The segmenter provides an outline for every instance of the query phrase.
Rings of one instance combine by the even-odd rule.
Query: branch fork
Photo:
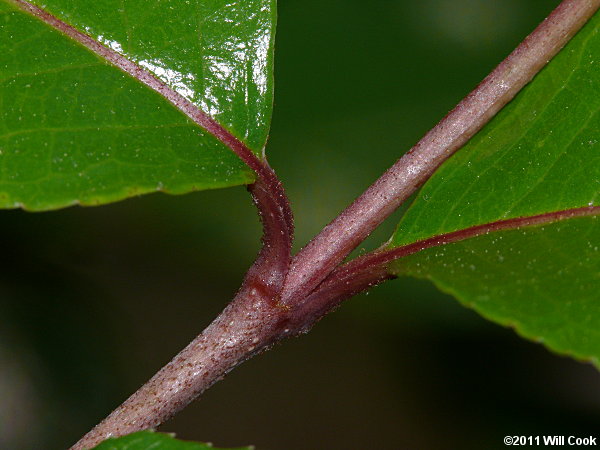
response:
[[[600,7],[600,0],[566,0],[451,112],[293,258],[291,254],[293,235],[293,218],[285,192],[279,180],[264,158],[259,158],[243,143],[202,111],[143,68],[25,0],[11,0],[14,4],[72,38],[162,95],[191,119],[227,145],[256,173],[257,179],[249,188],[263,225],[262,249],[233,300],[209,326],[156,375],[71,448],[74,450],[91,448],[107,438],[157,426],[170,418],[243,361],[268,348],[283,338],[308,331],[313,324],[347,298],[394,276],[387,265],[396,259],[429,247],[475,236],[481,233],[585,215],[600,215],[600,207],[590,207],[498,222],[436,237],[392,250],[380,249],[342,265],[343,259],[432,175],[436,169],[483,127],[568,41]]]

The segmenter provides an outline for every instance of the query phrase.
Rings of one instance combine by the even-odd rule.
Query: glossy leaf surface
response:
[[[177,193],[251,183],[254,174],[224,145],[193,123],[158,94],[104,61],[79,44],[4,0],[0,2],[0,162],[0,208],[23,207],[34,210],[52,209],[76,203],[101,204],[156,190]],[[58,17],[145,68],[218,121],[259,155],[265,145],[272,111],[272,57],[275,14],[272,1],[263,0],[236,2],[214,1],[158,2],[100,0],[36,2]]]
[[[474,309],[488,319],[513,328],[520,334],[545,345],[557,352],[593,362],[600,369],[600,220],[597,216],[573,219],[548,225],[493,233],[432,249],[410,256],[395,263],[398,273],[432,280],[442,291],[452,294],[464,305]]]
[[[598,205],[600,201],[600,53],[600,15],[596,14],[592,20],[533,81],[527,88],[429,180],[403,218],[389,246],[399,246],[429,237],[508,218],[523,217],[574,208]],[[596,217],[585,217],[536,228],[497,232],[421,252],[393,264],[394,272],[430,279],[442,289],[491,320],[515,327],[518,332],[559,352],[594,361],[597,366],[600,356],[600,224]]]
[[[111,438],[96,446],[94,450],[146,450],[150,449],[155,450],[220,450],[209,444],[181,441],[163,433],[157,433],[150,431],[141,431],[119,438]],[[254,447],[237,447],[239,448],[227,450],[252,450]]]
[[[444,164],[426,184],[403,218],[394,236],[392,245],[401,245],[432,236],[502,219],[540,214],[548,212],[600,204],[600,58],[600,13],[596,15],[528,86],[463,148]]]

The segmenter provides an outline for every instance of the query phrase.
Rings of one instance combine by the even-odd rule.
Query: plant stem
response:
[[[355,248],[384,220],[428,179],[438,167],[460,148],[527,84],[533,77],[570,39],[594,13],[600,6],[600,0],[565,0],[514,51],[441,121],[345,210],[327,226],[304,248],[294,257],[282,294],[282,303],[288,307],[304,299]]]
[[[338,267],[305,299],[296,306],[289,327],[300,328],[304,332],[325,315],[337,307],[342,301],[384,281],[395,277],[389,266],[391,262],[427,249],[461,241],[494,232],[518,229],[525,227],[538,226],[578,217],[595,216],[600,216],[600,206],[583,207],[557,211],[531,216],[507,219],[475,226],[421,240],[399,247],[388,249],[381,249],[356,258],[345,264]],[[294,325],[301,321],[305,322],[301,326]]]
[[[119,436],[140,430],[156,427],[177,413],[237,365],[286,336],[289,331],[287,310],[280,307],[278,301],[289,266],[291,238],[282,226],[279,204],[272,196],[270,189],[259,180],[249,188],[258,208],[263,225],[263,246],[254,264],[247,273],[241,288],[230,304],[211,324],[169,363],[165,366],[150,380],[72,447],[78,449],[91,448],[111,436]]]
[[[304,331],[343,299],[372,285],[392,277],[382,261],[378,261],[380,253],[368,255],[334,271],[337,265],[412,193],[427,180],[436,169],[471,137],[521,89],[581,27],[600,6],[600,0],[565,0],[530,36],[445,118],[297,255],[290,266],[290,249],[292,234],[291,213],[281,185],[268,165],[239,147],[240,142],[225,131],[224,141],[258,173],[258,180],[250,189],[263,221],[263,247],[256,262],[249,271],[239,292],[231,303],[211,325],[145,385],[72,448],[79,449],[91,447],[109,436],[116,436],[159,425],[188,404],[237,365],[283,338]],[[29,4],[23,0],[14,0],[22,7]]]
[[[92,448],[110,436],[120,436],[136,431],[156,427],[174,415],[240,363],[266,348],[286,334],[285,319],[273,305],[268,296],[255,286],[249,285],[243,288],[218,318],[149,381],[71,448],[74,450]]]

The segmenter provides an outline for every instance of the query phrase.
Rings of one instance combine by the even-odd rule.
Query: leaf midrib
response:
[[[578,217],[593,216],[600,216],[600,206],[586,206],[588,207],[573,208],[544,213],[543,214],[506,219],[473,226],[447,233],[437,235],[379,253],[385,256],[386,261],[392,261],[434,247],[473,238],[494,232],[504,231],[518,229],[525,227],[539,226],[553,223]]]
[[[197,106],[177,92],[153,74],[118,52],[105,46],[95,39],[56,17],[43,9],[36,6],[25,0],[5,0],[31,16],[35,17],[56,30],[82,45],[101,59],[121,70],[160,95],[195,123],[212,135],[238,155],[259,177],[268,178],[265,174],[266,170],[262,162],[242,141],[237,138],[222,125]]]

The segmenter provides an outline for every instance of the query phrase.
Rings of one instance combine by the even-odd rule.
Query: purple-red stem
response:
[[[565,0],[532,34],[447,116],[295,257],[290,264],[290,250],[293,232],[292,215],[281,183],[265,160],[254,155],[247,146],[214,120],[145,69],[43,10],[24,0],[11,0],[19,7],[75,40],[159,93],[197,124],[211,133],[228,146],[257,174],[257,182],[249,188],[260,213],[264,228],[263,247],[256,262],[251,268],[234,300],[210,326],[146,384],[72,448],[79,449],[92,447],[109,436],[116,436],[159,425],[180,410],[237,365],[286,336],[305,330],[344,298],[391,277],[384,265],[392,258],[400,257],[407,247],[385,253],[377,252],[358,259],[335,270],[339,263],[408,197],[430,177],[432,173],[500,110],[560,49],[600,7],[600,0]],[[443,244],[450,234],[414,244],[411,248],[416,251],[422,246]],[[457,231],[455,238],[468,236]]]
[[[269,294],[263,290],[263,286],[250,282],[244,284],[234,299],[212,323],[170,362],[158,372],[153,377],[70,449],[75,450],[91,448],[110,436],[120,436],[141,430],[156,427],[181,410],[213,384],[223,378],[228,372],[247,359],[264,350],[289,333],[288,320],[274,304]]]
[[[585,207],[556,211],[527,217],[513,218],[475,226],[435,236],[398,247],[378,250],[356,258],[345,264],[337,267],[315,290],[298,305],[294,311],[294,316],[288,326],[294,328],[299,327],[301,331],[305,331],[322,317],[336,307],[344,300],[371,287],[384,281],[395,277],[389,266],[391,262],[427,249],[461,241],[490,233],[526,227],[537,226],[577,217],[594,216],[600,215],[600,206],[589,206]],[[307,324],[295,324],[301,321]]]
[[[279,296],[290,265],[293,234],[293,218],[285,192],[279,180],[264,158],[259,158],[243,143],[212,118],[148,71],[54,16],[24,0],[12,0],[17,6],[68,36],[157,92],[192,120],[234,151],[257,174],[257,180],[248,188],[257,207],[263,226],[262,248],[255,262],[246,274],[243,284],[233,301],[212,324],[148,382],[78,442],[72,449],[90,448],[110,436],[117,436],[159,425],[184,407],[234,367],[286,334],[284,314],[288,311],[279,306]]]
[[[289,306],[305,298],[355,248],[385,219],[429,178],[437,168],[462,146],[478,131],[531,80],[536,73],[549,61],[600,7],[600,0],[566,0],[561,3],[544,22],[540,25],[493,71],[439,123],[332,222],[293,258],[282,296],[282,303]]]

